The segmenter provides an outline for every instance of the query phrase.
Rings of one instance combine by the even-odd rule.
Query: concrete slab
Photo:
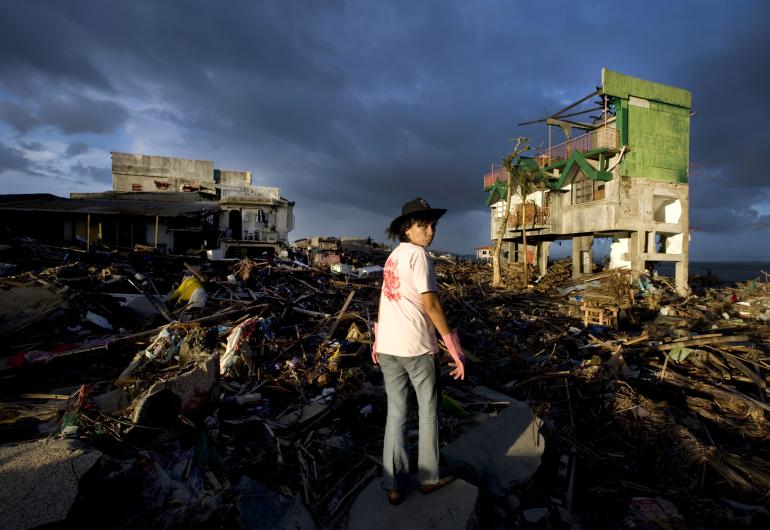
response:
[[[101,458],[101,452],[83,447],[78,442],[69,440],[39,440],[15,445],[0,446],[0,507],[0,528],[21,530],[65,520],[78,492],[79,480]]]
[[[538,469],[544,449],[544,440],[539,431],[542,421],[534,415],[528,404],[513,400],[512,404],[474,429],[461,436],[441,451],[442,463],[460,475],[477,485],[484,494],[496,496],[503,493],[511,483],[527,479]]]
[[[420,494],[415,481],[400,505],[393,506],[388,503],[385,490],[381,487],[381,478],[377,477],[360,493],[349,510],[347,530],[456,530],[466,530],[469,520],[475,520],[475,508],[478,496],[478,488],[462,480],[457,480],[437,491],[427,495]]]

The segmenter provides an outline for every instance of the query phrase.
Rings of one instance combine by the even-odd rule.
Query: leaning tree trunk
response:
[[[507,187],[505,205],[505,214],[503,217],[502,222],[499,228],[493,256],[493,272],[492,287],[501,287],[502,283],[500,257],[502,247],[503,239],[507,226],[510,215],[510,203],[512,191],[513,177],[511,171],[508,171]]]

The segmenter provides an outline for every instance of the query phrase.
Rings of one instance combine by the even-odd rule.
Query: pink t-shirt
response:
[[[377,352],[399,356],[413,356],[439,352],[433,324],[425,310],[422,302],[421,293],[437,291],[437,283],[431,259],[423,247],[410,243],[402,242],[390,255],[385,264],[378,319]]]

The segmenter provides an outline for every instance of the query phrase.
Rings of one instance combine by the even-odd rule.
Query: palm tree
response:
[[[493,267],[492,287],[502,287],[502,282],[500,260],[500,256],[504,237],[510,215],[510,202],[514,180],[514,161],[517,161],[523,153],[530,149],[529,144],[529,139],[524,137],[516,137],[513,151],[502,160],[503,165],[507,171],[506,195],[504,205],[505,213],[499,226],[494,251],[492,255]]]
[[[506,190],[505,208],[506,212],[499,229],[493,256],[493,287],[500,287],[502,283],[500,267],[500,257],[503,236],[504,236],[510,214],[510,203],[512,192],[516,191],[522,205],[522,236],[525,253],[523,283],[523,289],[528,285],[528,264],[526,226],[526,202],[528,195],[545,182],[545,174],[536,162],[529,158],[523,158],[523,154],[532,149],[529,144],[530,138],[518,137],[513,151],[501,161],[508,174]]]

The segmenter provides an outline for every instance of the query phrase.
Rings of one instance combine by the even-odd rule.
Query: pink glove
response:
[[[442,335],[442,338],[450,355],[454,361],[454,369],[449,373],[455,380],[459,379],[464,380],[464,369],[465,359],[461,345],[457,328],[446,335]]]
[[[373,364],[379,364],[379,357],[377,351],[377,338],[378,324],[376,321],[373,325],[374,338],[373,343],[371,349],[371,356]]]

